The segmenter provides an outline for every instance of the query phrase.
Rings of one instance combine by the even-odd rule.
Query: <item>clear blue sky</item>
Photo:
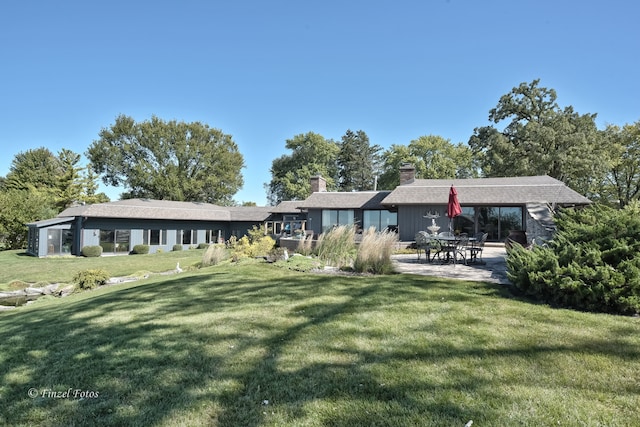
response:
[[[629,0],[590,1],[536,0],[339,0],[306,1],[138,0],[80,1],[4,0],[0,6],[0,174],[5,176],[16,153],[44,146],[56,154],[62,147],[84,154],[101,129],[109,127],[120,113],[142,122],[154,115],[166,120],[200,121],[231,135],[245,158],[244,187],[234,199],[266,204],[264,184],[270,181],[271,160],[285,153],[285,140],[310,131],[338,141],[347,129],[365,131],[374,145],[406,144],[422,135],[439,135],[455,142],[467,142],[475,127],[488,125],[488,111],[517,84],[541,78],[541,86],[556,89],[560,107],[572,105],[578,113],[598,113],[598,127],[640,121],[640,24],[640,3]],[[120,191],[107,188],[107,194],[115,201]]]

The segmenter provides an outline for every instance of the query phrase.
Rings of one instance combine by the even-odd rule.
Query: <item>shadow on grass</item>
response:
[[[229,268],[172,277],[158,282],[122,286],[115,290],[82,295],[61,304],[31,308],[0,318],[1,363],[6,369],[3,377],[0,424],[113,425],[202,424],[256,426],[270,423],[272,416],[292,424],[309,415],[309,406],[322,401],[314,416],[320,425],[418,425],[422,424],[463,425],[468,420],[493,420],[492,408],[454,400],[457,395],[487,393],[492,384],[488,377],[465,370],[445,372],[445,381],[415,377],[391,382],[378,372],[381,366],[405,366],[406,361],[435,366],[457,358],[532,357],[560,352],[587,351],[629,357],[639,349],[614,338],[606,344],[587,341],[575,344],[509,348],[489,351],[480,347],[457,347],[444,340],[429,342],[415,332],[416,343],[399,348],[378,346],[373,351],[359,345],[360,340],[385,340],[384,328],[356,329],[332,339],[330,333],[337,325],[348,325],[349,317],[379,312],[385,321],[394,321],[386,312],[391,307],[437,302],[446,294],[447,303],[459,305],[483,298],[501,296],[501,286],[475,284],[462,287],[459,282],[404,275],[381,277],[342,277],[289,273],[273,273],[262,266],[233,271]],[[98,392],[98,398],[53,398],[44,394],[47,390],[64,392],[69,389]],[[296,355],[315,354],[321,359],[327,354],[336,356],[326,360],[295,361]],[[29,389],[36,389],[35,398],[28,396]],[[336,347],[344,339],[349,343]]]

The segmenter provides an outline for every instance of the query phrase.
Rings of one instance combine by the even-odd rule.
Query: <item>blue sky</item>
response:
[[[541,78],[540,86],[556,89],[560,107],[572,105],[578,113],[598,113],[598,127],[640,121],[640,81],[638,77],[640,44],[640,3],[629,0],[588,1],[530,0],[374,0],[272,1],[136,0],[84,1],[5,0],[0,7],[0,176],[5,176],[16,153],[45,146],[55,153],[65,147],[83,155],[101,129],[109,127],[120,113],[142,122],[155,115],[165,120],[200,121],[231,135],[245,158],[244,187],[234,199],[266,204],[264,184],[270,182],[270,163],[285,152],[285,140],[309,130],[338,141],[347,129],[365,131],[374,145],[404,144],[423,135],[437,135],[466,144],[475,127],[488,125],[488,111],[517,84]],[[103,188],[114,201],[121,190]]]

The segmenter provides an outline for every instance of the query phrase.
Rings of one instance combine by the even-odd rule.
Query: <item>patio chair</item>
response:
[[[415,236],[416,245],[418,260],[419,262],[421,257],[421,253],[424,252],[427,262],[431,262],[431,251],[434,247],[434,243],[431,237],[428,233],[424,231],[419,231]]]
[[[478,262],[478,254],[479,256],[479,262],[483,263],[482,259],[482,255],[485,243],[488,237],[488,233],[478,233],[476,236],[476,241],[469,244],[465,249],[466,252],[469,252],[469,262]]]

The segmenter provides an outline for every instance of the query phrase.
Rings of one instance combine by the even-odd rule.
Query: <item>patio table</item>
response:
[[[460,255],[466,265],[466,257],[464,252],[463,242],[474,242],[476,238],[469,238],[461,236],[434,236],[433,239],[438,242],[439,248],[434,257],[437,255],[440,260],[440,253],[446,253],[446,257],[444,261],[448,263],[452,261],[454,265],[457,263],[457,256]]]

